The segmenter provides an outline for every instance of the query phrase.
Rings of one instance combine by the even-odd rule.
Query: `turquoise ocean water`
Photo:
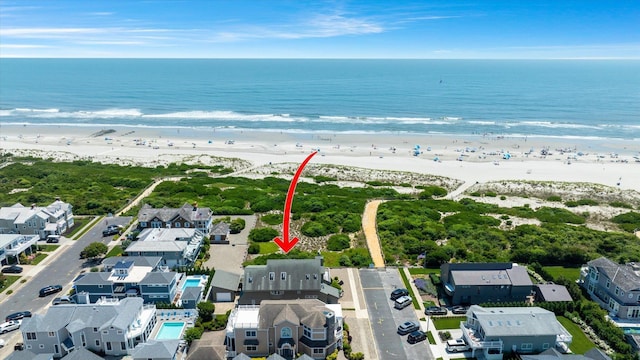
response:
[[[111,125],[161,127],[261,129],[273,131],[312,132],[485,134],[543,136],[559,137],[640,139],[640,61],[500,60],[231,60],[119,59],[0,59],[0,124]]]

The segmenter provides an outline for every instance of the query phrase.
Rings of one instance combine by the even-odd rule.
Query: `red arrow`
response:
[[[305,166],[317,152],[317,151],[310,154],[300,165],[291,181],[288,191],[284,209],[283,222],[283,240],[276,236],[273,241],[287,254],[295,245],[298,241],[298,237],[289,238],[289,229],[291,206],[298,180]]]

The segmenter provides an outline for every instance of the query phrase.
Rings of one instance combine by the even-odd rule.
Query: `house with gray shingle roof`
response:
[[[133,350],[131,354],[133,360],[146,360],[150,359],[157,360],[172,360],[176,359],[176,355],[181,340],[150,340],[147,342],[138,344]]]
[[[33,204],[28,208],[19,203],[17,203],[9,207],[4,207],[0,208],[0,234],[15,234],[38,235],[41,239],[45,239],[49,235],[59,235],[63,234],[74,225],[74,217],[71,205],[56,198],[56,200],[46,207],[39,207]]]
[[[536,301],[553,302],[569,302],[573,301],[573,300],[567,289],[564,285],[560,285],[551,283],[545,284],[538,284],[534,285],[535,299]]]
[[[96,272],[90,272],[82,274],[74,280],[73,287],[80,298],[88,296],[88,302],[93,303],[104,297],[121,299],[126,297],[137,296],[142,298],[145,303],[172,303],[177,295],[177,284],[181,274],[170,271],[162,271],[155,267],[143,265],[148,264],[157,264],[158,258],[142,261],[135,261],[136,257],[123,257],[118,262],[107,265],[108,271]],[[136,263],[141,264],[137,267]]]
[[[203,244],[204,236],[200,230],[191,228],[150,228],[142,231],[138,236],[138,240],[131,243],[124,252],[129,256],[161,256],[161,266],[171,267],[189,265],[195,261]]]
[[[588,269],[581,274],[580,282],[590,295],[592,299],[598,303],[602,308],[608,311],[611,317],[625,320],[630,319],[640,319],[640,264],[633,263],[625,264],[618,264],[604,257],[587,262]]]
[[[138,214],[138,229],[142,230],[152,228],[194,228],[199,230],[207,236],[210,234],[213,217],[213,214],[210,208],[199,208],[197,204],[191,205],[186,203],[180,208],[171,208],[165,207],[158,209],[152,208],[149,204],[144,204],[141,208]]]
[[[441,278],[445,292],[449,299],[451,305],[465,305],[492,302],[523,302],[532,294],[533,284],[525,268],[513,263],[447,263],[440,266]]]
[[[324,267],[322,256],[314,259],[268,259],[266,265],[253,265],[245,267],[242,288],[242,294],[239,300],[240,305],[256,305],[265,300],[318,299],[329,304],[336,304],[340,296],[340,291],[330,285],[331,278],[329,273],[329,269]]]
[[[522,355],[520,360],[611,360],[611,358],[598,348],[594,348],[588,351],[584,355],[576,354],[564,354],[553,348],[551,348],[537,355]]]
[[[50,307],[44,315],[35,313],[31,318],[24,318],[20,329],[26,349],[38,354],[54,354],[55,358],[63,357],[81,348],[97,353],[117,356],[130,354],[138,343],[146,342],[156,322],[155,305],[144,305],[142,299],[134,297],[120,300],[102,300],[94,304],[67,304]]]
[[[511,354],[537,354],[551,348],[567,349],[572,340],[572,336],[557,320],[553,312],[537,307],[483,307],[473,304],[466,313],[466,321],[461,322],[462,337],[471,348],[472,352],[471,357],[484,358],[488,360],[501,360],[504,353]]]
[[[228,244],[229,242],[228,237],[230,233],[230,225],[225,222],[219,222],[212,227],[210,235],[211,243],[224,244]]]
[[[326,304],[317,299],[300,299],[298,300],[265,300],[261,302],[260,306],[240,305],[231,312],[227,326],[225,343],[228,357],[233,357],[243,353],[252,357],[269,356],[273,354],[290,359],[300,353],[308,355],[312,359],[324,359],[342,344],[343,330],[343,318],[341,304]]]
[[[240,274],[233,273],[220,270],[216,270],[211,282],[211,287],[210,296],[214,302],[229,302],[234,301],[239,288],[241,276]]]

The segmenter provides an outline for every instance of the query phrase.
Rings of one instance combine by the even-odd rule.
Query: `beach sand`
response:
[[[119,127],[11,125],[0,125],[0,147],[3,152],[62,160],[89,159],[106,163],[131,164],[139,166],[153,166],[175,162],[198,162],[230,166],[244,174],[260,174],[260,170],[284,164],[290,173],[311,151],[319,151],[307,167],[323,167],[328,176],[336,173],[336,166],[363,168],[362,173],[374,174],[378,171],[392,171],[437,176],[451,179],[449,190],[459,187],[457,194],[473,185],[504,181],[541,181],[600,184],[612,189],[640,191],[640,144],[631,140],[506,137],[491,135],[439,135],[391,134],[333,134],[245,131],[225,129]],[[415,145],[420,145],[419,154],[415,155]]]

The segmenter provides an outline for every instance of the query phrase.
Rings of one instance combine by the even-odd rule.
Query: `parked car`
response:
[[[451,308],[451,312],[454,314],[466,314],[468,310],[468,307],[462,306],[454,306]]]
[[[69,304],[75,304],[75,301],[71,298],[68,296],[63,296],[61,297],[57,297],[52,301],[52,305]]]
[[[394,306],[395,308],[400,310],[403,309],[412,304],[412,298],[408,296],[403,296],[399,298],[397,298],[394,302]]]
[[[9,331],[11,331],[19,329],[21,322],[21,320],[10,320],[12,321],[5,322],[1,324],[0,325],[0,334],[3,334]]]
[[[60,235],[49,235],[47,238],[46,243],[59,243],[60,239]]]
[[[450,352],[456,353],[457,352],[462,352],[470,350],[470,346],[462,339],[451,339],[453,340],[448,340],[447,343],[446,350]]]
[[[110,225],[102,232],[103,236],[107,236],[119,234],[121,230],[121,226],[117,225]]]
[[[409,294],[408,290],[403,288],[399,288],[392,291],[390,297],[391,300],[395,300],[403,296],[408,296]]]
[[[425,340],[427,336],[425,332],[418,330],[409,334],[409,335],[407,339],[408,343],[413,344],[420,342]]]
[[[400,335],[405,335],[413,332],[420,329],[420,324],[416,321],[407,321],[399,326],[398,325],[397,333]]]
[[[24,318],[25,317],[31,317],[32,315],[30,311],[22,311],[14,313],[13,313],[6,316],[5,321],[8,322],[12,320],[20,320]]]
[[[447,309],[443,307],[433,306],[429,307],[428,306],[425,310],[425,315],[447,315],[448,313]]]
[[[21,273],[23,270],[23,268],[19,266],[15,265],[10,265],[12,266],[9,266],[2,268],[1,272],[4,273]]]
[[[25,346],[23,342],[19,342],[14,345],[14,350],[17,351],[21,351],[25,349]]]
[[[42,297],[50,295],[62,291],[62,286],[60,285],[52,285],[41,288],[39,292],[39,296]]]

